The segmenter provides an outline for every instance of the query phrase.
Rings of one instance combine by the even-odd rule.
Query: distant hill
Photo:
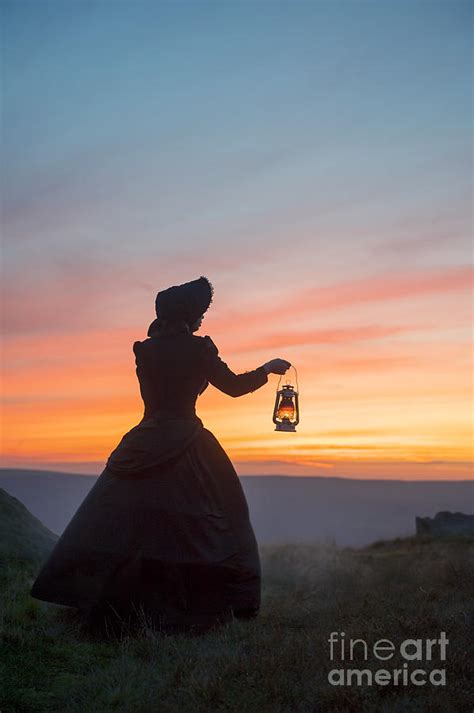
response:
[[[324,477],[262,476],[241,478],[247,497],[258,541],[264,544],[278,544],[286,542],[308,543],[317,540],[333,539],[337,545],[362,547],[380,539],[389,539],[414,535],[416,531],[416,516],[434,516],[438,511],[447,510],[474,513],[474,481],[427,481],[371,480]]]
[[[474,506],[474,481],[415,481],[361,480],[333,477],[244,476],[240,478],[248,500],[253,525],[259,544],[305,543],[330,539],[340,546],[363,546],[379,539],[387,539],[415,534],[415,516],[433,516],[439,511],[448,510],[472,513]],[[94,476],[36,470],[0,469],[0,486],[19,499],[54,532],[61,533],[96,480]]]
[[[18,499],[10,495],[4,490],[0,488],[0,561],[12,559],[25,559],[33,562],[42,561],[53,547],[57,537],[49,530],[35,517],[29,511]]]

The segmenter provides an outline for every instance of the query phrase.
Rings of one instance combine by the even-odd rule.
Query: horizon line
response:
[[[239,478],[280,478],[297,479],[342,480],[366,482],[388,482],[411,483],[474,483],[474,478],[452,479],[432,479],[394,478],[390,477],[380,478],[371,478],[353,477],[342,475],[328,475],[316,474],[300,475],[263,473],[247,474],[237,474]],[[40,468],[28,468],[0,466],[0,474],[4,471],[34,472],[63,475],[71,475],[89,478],[93,477],[98,478],[99,474]]]

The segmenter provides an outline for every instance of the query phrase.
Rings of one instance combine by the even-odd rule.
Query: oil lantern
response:
[[[273,412],[273,422],[276,424],[275,431],[283,431],[296,432],[296,426],[299,422],[298,384],[296,375],[296,382],[297,386],[296,391],[293,385],[288,382],[279,389],[281,378],[280,378],[276,394],[275,404]]]

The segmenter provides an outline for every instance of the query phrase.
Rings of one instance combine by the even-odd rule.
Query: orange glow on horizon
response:
[[[265,387],[234,400],[210,386],[197,401],[197,412],[206,427],[215,434],[241,472],[324,475],[349,473],[349,477],[472,478],[472,352],[467,314],[455,308],[443,291],[465,290],[473,273],[468,269],[431,272],[416,282],[413,275],[335,285],[333,289],[325,288],[303,289],[278,309],[263,305],[245,314],[243,340],[235,330],[235,322],[217,311],[208,315],[199,333],[212,335],[224,360],[236,373],[249,370],[276,356],[289,359],[298,368],[300,421],[296,433],[275,432],[272,417],[278,377],[271,375]],[[71,465],[93,464],[97,473],[124,433],[140,421],[143,413],[132,350],[133,341],[146,338],[143,327],[120,325],[101,330],[96,327],[81,332],[31,335],[13,334],[5,340],[3,351],[4,397],[2,435],[3,464],[17,467],[47,464]],[[398,310],[403,319],[387,319],[392,302],[407,297],[423,300],[416,310]],[[434,292],[444,297],[439,310],[428,308]],[[444,309],[445,327],[438,322]]]

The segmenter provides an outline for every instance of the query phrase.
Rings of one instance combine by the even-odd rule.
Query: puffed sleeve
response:
[[[235,374],[220,357],[216,346],[209,336],[203,337],[205,355],[206,377],[209,382],[223,392],[233,397],[237,397],[254,391],[264,385],[269,380],[265,369],[261,366],[253,370],[239,374]]]
[[[135,359],[135,364],[138,370],[141,354],[141,342],[136,340],[133,344],[132,348]]]
[[[140,353],[141,343],[140,341],[135,341],[133,344],[133,345],[132,349],[136,359],[138,358],[138,354]]]

